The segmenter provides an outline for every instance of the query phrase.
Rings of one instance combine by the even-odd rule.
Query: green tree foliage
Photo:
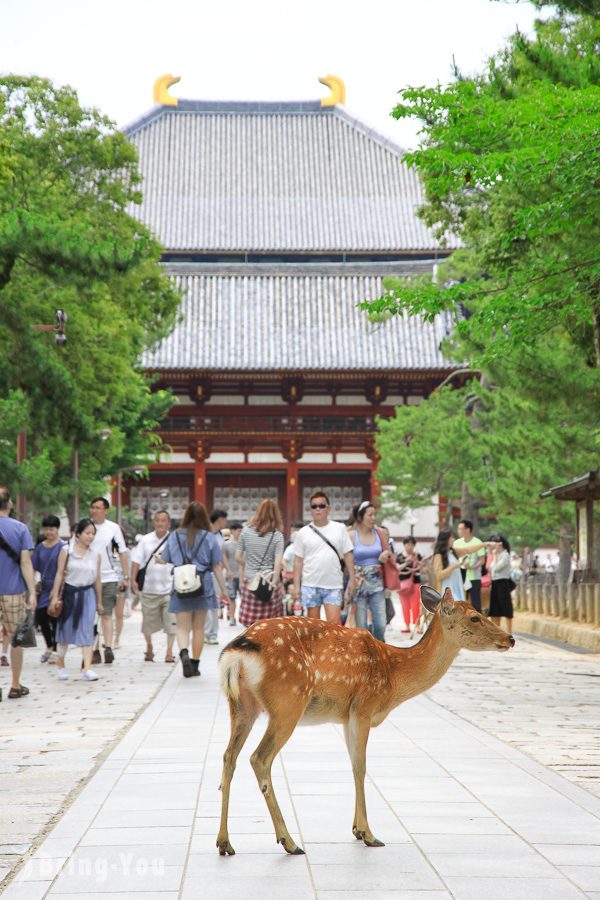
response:
[[[394,116],[418,116],[424,123],[420,148],[406,158],[423,177],[426,199],[421,215],[441,238],[456,234],[464,245],[441,267],[436,284],[421,278],[388,284],[384,297],[364,307],[379,317],[406,310],[432,317],[444,309],[456,315],[456,333],[448,354],[482,374],[462,389],[446,388],[415,409],[398,409],[396,419],[380,426],[381,480],[395,485],[395,502],[410,504],[414,493],[429,497],[439,489],[439,472],[444,472],[444,493],[458,499],[460,483],[483,502],[485,514],[497,516],[500,525],[527,543],[554,535],[560,517],[573,512],[538,498],[538,492],[598,464],[598,427],[600,407],[600,177],[600,24],[596,17],[559,15],[538,25],[533,40],[517,34],[490,63],[484,75],[468,78],[459,75],[449,87],[405,89]],[[403,445],[394,470],[384,459],[407,434],[420,434],[423,427],[430,438],[423,467],[418,466],[419,443]],[[454,444],[454,466],[447,462],[449,443]]]
[[[160,247],[149,231],[129,213],[141,198],[135,150],[108,119],[79,105],[75,92],[38,78],[6,77],[0,80],[0,342],[5,352],[0,356],[0,394],[8,399],[0,410],[0,465],[7,481],[43,508],[68,499],[73,491],[71,461],[74,448],[80,450],[82,490],[95,485],[117,467],[133,464],[153,450],[152,430],[170,405],[166,394],[152,394],[139,364],[140,353],[171,329],[179,299],[159,267]],[[56,308],[68,312],[66,347],[56,347],[53,334],[34,330],[34,324],[53,324]],[[20,428],[29,432],[29,461],[15,468],[15,437]]]

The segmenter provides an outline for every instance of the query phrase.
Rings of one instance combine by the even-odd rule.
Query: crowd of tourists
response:
[[[29,690],[21,682],[23,649],[12,641],[15,631],[31,612],[46,645],[40,662],[56,666],[57,679],[67,681],[76,671],[66,666],[69,647],[81,648],[80,676],[91,683],[99,678],[94,666],[114,664],[118,650],[129,596],[141,607],[145,662],[155,662],[154,636],[161,631],[165,636],[164,662],[176,663],[175,642],[184,677],[200,676],[200,659],[205,644],[218,644],[219,618],[247,627],[258,620],[282,615],[304,615],[351,627],[368,628],[376,639],[384,643],[386,628],[397,613],[392,596],[399,596],[404,634],[423,632],[420,584],[429,583],[441,592],[449,587],[455,600],[468,600],[478,612],[489,594],[488,613],[497,625],[503,617],[510,633],[513,615],[510,547],[505,537],[495,533],[485,543],[475,536],[469,520],[460,521],[456,541],[451,529],[440,530],[431,556],[422,558],[412,537],[405,538],[400,553],[386,528],[377,524],[376,508],[369,499],[354,506],[348,523],[332,520],[328,494],[317,489],[309,499],[310,523],[295,522],[286,547],[282,517],[276,501],[264,499],[248,522],[228,521],[227,510],[216,509],[209,515],[202,502],[191,502],[175,528],[166,509],[154,513],[153,527],[129,553],[120,526],[108,518],[110,504],[104,496],[91,499],[89,516],[76,523],[68,540],[60,539],[60,520],[52,514],[42,520],[42,537],[35,548],[28,527],[11,516],[12,502],[8,488],[0,486],[0,625],[3,633],[0,664],[12,667],[11,700],[28,695]]]

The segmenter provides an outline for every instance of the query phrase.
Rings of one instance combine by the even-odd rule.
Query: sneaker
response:
[[[101,654],[99,649],[94,649],[92,657],[92,664],[100,664],[102,663],[102,659]]]
[[[61,680],[68,680],[69,676],[65,668],[59,668],[57,674],[58,679]]]
[[[84,673],[83,678],[84,680],[89,681],[96,681],[98,680],[98,676],[93,670],[89,669],[88,671]]]
[[[214,645],[218,645],[219,641],[216,637],[206,637],[205,640],[205,644]]]
[[[42,663],[47,663],[50,661],[51,655],[51,651],[47,651],[42,654],[40,661]]]
[[[105,647],[104,658],[104,663],[107,664],[111,664],[114,660],[114,655],[112,649],[109,647]]]
[[[234,626],[236,625],[236,621],[235,617],[229,617],[229,624],[230,626]]]

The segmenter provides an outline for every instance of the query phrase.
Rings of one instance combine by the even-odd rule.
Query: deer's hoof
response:
[[[228,839],[223,840],[217,841],[217,846],[220,856],[235,855],[235,851]]]
[[[381,841],[374,837],[370,838],[370,839],[365,836],[363,840],[366,846],[371,847],[382,847],[386,845]]]
[[[279,839],[279,842],[287,852],[291,855],[305,855],[305,851],[296,845],[292,842],[288,842],[286,838],[284,837]]]

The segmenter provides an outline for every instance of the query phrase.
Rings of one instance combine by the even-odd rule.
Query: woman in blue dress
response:
[[[62,589],[63,609],[57,621],[56,634],[58,661],[58,680],[68,680],[65,664],[66,653],[70,644],[81,647],[83,658],[83,678],[87,681],[96,681],[98,677],[91,668],[94,639],[93,629],[96,612],[102,612],[102,592],[100,574],[100,555],[91,546],[96,534],[96,526],[90,518],[84,518],[75,525],[75,539],[70,547],[66,545],[61,549],[58,561],[57,570],[51,595],[51,605],[56,602]]]
[[[180,527],[173,532],[155,560],[164,563],[170,563],[175,567],[191,563],[195,565],[202,582],[201,593],[189,596],[178,594],[173,584],[168,610],[175,614],[177,638],[184,677],[200,676],[199,663],[204,643],[204,626],[207,610],[219,607],[212,578],[217,581],[221,597],[227,599],[227,589],[222,570],[222,554],[216,537],[213,533],[207,511],[202,503],[194,501],[186,509]],[[190,634],[192,655],[189,654]]]

